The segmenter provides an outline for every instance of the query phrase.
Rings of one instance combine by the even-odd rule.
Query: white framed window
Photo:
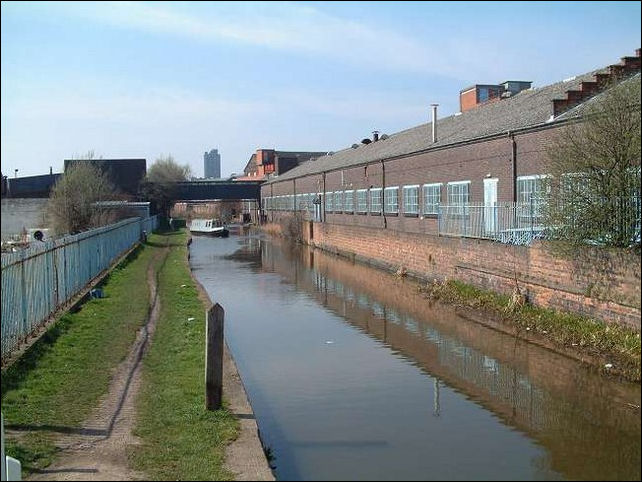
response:
[[[382,211],[382,188],[370,188],[370,213],[376,213],[380,214]]]
[[[352,190],[346,190],[345,192],[344,207],[344,212],[349,213],[353,213],[354,211],[354,191]]]
[[[325,195],[325,211],[328,212],[332,212],[333,210],[333,202],[334,196],[333,192],[326,192]]]
[[[548,176],[544,175],[530,175],[528,176],[519,176],[517,179],[517,202],[522,207],[525,212],[531,213],[536,216],[541,215],[541,209],[548,196],[550,187],[546,180]]]
[[[334,194],[334,211],[337,212],[342,212],[343,210],[343,200],[344,192],[342,191],[335,191]]]
[[[470,181],[460,181],[456,182],[449,182],[447,186],[447,195],[449,210],[454,214],[460,214],[462,215],[467,214],[467,207],[469,204]]]
[[[385,213],[389,213],[391,214],[398,213],[399,209],[399,202],[398,198],[399,188],[397,187],[387,187],[384,191],[384,207]]]
[[[361,190],[357,190],[357,212],[362,213],[366,213],[368,205],[367,200],[367,189],[359,189]]]
[[[403,210],[404,214],[408,214],[417,215],[419,212],[419,185],[413,185],[409,186],[403,186]]]
[[[434,215],[438,215],[439,206],[441,202],[441,183],[434,183],[430,184],[423,184],[423,214]]]

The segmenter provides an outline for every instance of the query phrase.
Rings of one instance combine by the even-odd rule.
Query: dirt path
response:
[[[133,471],[129,468],[128,457],[129,447],[140,443],[132,433],[136,418],[135,401],[141,382],[141,361],[149,340],[155,329],[160,307],[160,301],[157,295],[156,265],[163,262],[170,248],[165,248],[154,255],[147,272],[147,279],[150,289],[151,307],[147,322],[140,330],[126,360],[121,363],[115,373],[106,396],[78,433],[66,435],[60,438],[56,445],[62,449],[62,453],[56,461],[47,468],[32,475],[28,480],[148,480],[144,474]]]

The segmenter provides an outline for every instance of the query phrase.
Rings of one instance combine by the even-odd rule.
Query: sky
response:
[[[614,63],[641,46],[641,2],[119,2],[1,2],[1,79],[0,88],[1,166],[3,175],[28,176],[62,171],[63,160],[92,150],[104,158],[147,158],[148,166],[159,156],[172,155],[178,163],[189,164],[195,176],[203,176],[203,153],[215,147],[222,156],[222,174],[241,173],[251,154],[258,148],[310,151],[338,151],[371,135],[372,129],[389,134],[429,121],[431,103],[439,103],[439,117],[459,111],[458,91],[475,83],[495,83],[507,80],[531,80],[535,88]]]

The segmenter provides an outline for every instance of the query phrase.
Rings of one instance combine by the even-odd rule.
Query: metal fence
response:
[[[8,357],[15,348],[61,306],[81,291],[87,284],[104,270],[121,255],[139,241],[143,230],[149,233],[158,228],[158,218],[155,216],[147,219],[136,218],[128,219],[111,225],[37,244],[19,252],[2,254],[1,337],[2,359]]]
[[[569,204],[558,210],[560,214],[560,221],[558,226],[545,226],[543,218],[541,204],[537,202],[523,203],[508,203],[492,205],[440,205],[438,211],[438,235],[468,237],[488,239],[507,244],[528,245],[534,240],[547,238],[551,239],[556,238],[564,239],[568,237],[567,231],[582,236],[586,240],[595,244],[611,241],[616,238],[621,242],[640,243],[640,197],[601,200],[580,207]],[[603,219],[602,223],[592,220],[590,208],[596,213],[593,218]],[[588,224],[585,228],[578,220]]]
[[[542,221],[542,217],[537,204],[506,203],[492,206],[482,205],[464,205],[458,206],[440,205],[438,213],[438,233],[441,235],[470,237],[488,239],[508,244],[528,245],[535,239],[540,239],[544,237],[545,231]]]

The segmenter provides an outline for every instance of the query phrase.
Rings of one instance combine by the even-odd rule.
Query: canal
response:
[[[640,479],[640,385],[620,383],[592,373],[576,362],[482,326],[455,314],[452,309],[429,303],[418,293],[416,283],[306,247],[292,247],[285,242],[249,233],[225,239],[194,237],[191,247],[191,269],[213,299],[226,309],[225,337],[235,359],[256,416],[264,444],[269,448],[277,480],[479,480]]]

